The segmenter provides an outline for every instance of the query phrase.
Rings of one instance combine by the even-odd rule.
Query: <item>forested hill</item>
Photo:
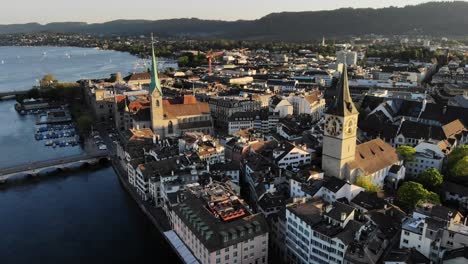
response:
[[[456,1],[454,2],[433,2],[400,8],[392,7],[380,9],[357,9],[347,8],[328,11],[294,12],[273,13],[256,20],[244,21],[228,21],[206,20],[192,18],[188,19],[150,20],[117,20],[104,23],[89,24],[80,22],[52,23],[44,25],[35,23],[11,25],[0,25],[0,34],[11,33],[48,32],[79,33],[85,33],[109,35],[133,35],[148,34],[152,32],[161,36],[184,36],[241,39],[270,40],[291,40],[295,41],[317,39],[322,36],[331,37],[339,37],[374,33],[387,35],[400,34],[422,34],[442,36],[459,36],[468,35],[468,2]]]

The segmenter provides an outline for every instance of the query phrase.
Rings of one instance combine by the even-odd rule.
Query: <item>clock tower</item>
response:
[[[346,65],[343,65],[343,72],[337,86],[337,92],[334,102],[330,105],[325,113],[325,121],[322,158],[322,168],[326,175],[337,177],[346,181],[348,177],[345,169],[345,165],[349,162],[354,161],[356,148],[358,112],[352,101],[349,90],[348,82],[347,69]]]

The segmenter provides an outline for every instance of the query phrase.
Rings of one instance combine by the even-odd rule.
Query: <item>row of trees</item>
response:
[[[180,67],[197,67],[203,65],[207,65],[208,63],[207,58],[203,55],[199,53],[195,55],[196,54],[190,53],[186,53],[182,56],[178,58],[178,63]]]
[[[27,98],[42,98],[48,100],[49,102],[64,103],[69,105],[73,117],[77,124],[78,131],[80,135],[87,135],[91,129],[94,119],[87,109],[83,107],[82,96],[82,89],[78,83],[72,83],[60,82],[51,74],[45,74],[39,82],[39,87],[36,87],[28,91],[28,93],[17,99],[20,101]]]
[[[429,50],[428,48],[418,47],[410,47],[398,46],[370,46],[367,48],[366,57],[380,57],[385,58],[396,59],[402,61],[417,60],[424,61],[428,61],[437,55],[437,52]]]
[[[422,201],[430,201],[436,203],[440,203],[440,198],[438,194],[443,190],[441,190],[444,180],[450,180],[459,182],[464,184],[468,183],[468,145],[464,145],[458,148],[457,148],[448,156],[447,169],[445,170],[448,176],[444,177],[437,169],[431,168],[419,174],[411,181],[406,182],[401,185],[397,192],[398,200],[409,209],[413,208],[418,203]],[[416,151],[412,146],[401,146],[397,148],[398,153],[403,157],[405,163],[414,162]]]

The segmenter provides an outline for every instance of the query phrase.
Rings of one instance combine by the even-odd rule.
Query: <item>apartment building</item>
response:
[[[212,264],[227,264],[258,263],[256,264],[268,263],[268,226],[262,214],[252,214],[241,199],[234,194],[227,186],[220,183],[215,182],[205,186],[194,186],[179,194],[180,203],[173,208],[171,220],[171,224],[175,232],[201,263]]]

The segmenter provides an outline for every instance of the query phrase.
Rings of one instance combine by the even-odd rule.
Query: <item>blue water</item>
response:
[[[178,259],[162,237],[122,187],[111,167],[97,170],[75,172],[70,174],[12,181],[0,186],[0,264],[61,263],[73,264],[77,263],[138,263],[149,260],[159,263],[176,263]],[[88,77],[105,77],[119,68],[123,73],[127,69],[131,69],[135,58],[125,53],[72,48],[34,48],[0,47],[0,63],[3,57],[4,64],[0,64],[0,91],[15,88],[25,88],[34,83],[34,79],[49,71],[60,79],[70,81],[84,73]],[[78,154],[82,152],[80,147],[53,148],[45,147],[42,142],[34,139],[34,116],[19,116],[14,109],[14,101],[0,101],[0,167],[11,166],[24,163]],[[38,58],[47,50],[47,57],[41,62]],[[70,62],[64,56],[65,51],[71,54]],[[113,63],[108,64],[110,57]]]
[[[104,50],[70,47],[0,47],[0,91],[19,90],[24,90],[29,89],[34,85],[38,84],[38,80],[42,78],[45,74],[53,74],[58,80],[72,82],[82,79],[105,78],[109,77],[111,73],[121,72],[124,77],[130,73],[145,71],[149,66],[148,61],[140,59],[128,53]],[[172,62],[161,59],[158,67],[161,71],[167,67],[178,67]]]

